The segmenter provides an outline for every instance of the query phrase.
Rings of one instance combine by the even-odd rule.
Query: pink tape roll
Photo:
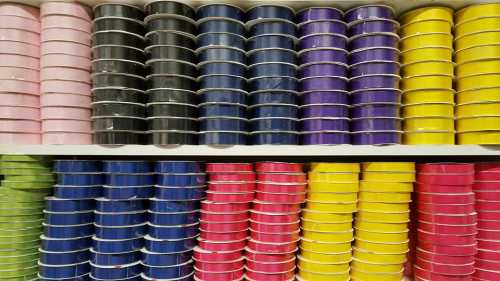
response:
[[[21,105],[21,104],[28,107],[39,107],[40,105],[40,96],[36,95],[32,95],[15,93],[4,93],[6,92],[0,94],[0,106],[14,106]]]
[[[0,131],[0,144],[40,144],[41,142],[41,136],[40,134],[28,133],[1,133]]]
[[[91,95],[91,84],[74,81],[52,80],[45,80],[40,82],[40,93],[70,93],[84,95]]]
[[[41,18],[41,25],[43,29],[52,28],[71,28],[77,30],[83,31],[84,32],[91,33],[92,30],[90,21],[86,20],[76,17],[68,15],[49,15]]]
[[[62,67],[47,67],[41,69],[40,74],[40,80],[65,80],[76,81],[91,84],[90,73],[88,70],[84,70],[72,68]]]
[[[91,57],[91,49],[88,45],[80,44],[75,42],[53,41],[48,41],[42,43],[40,47],[40,51],[42,56],[49,54],[64,54],[69,55],[78,56],[90,59]]]
[[[29,120],[39,120],[40,118],[40,109],[36,107],[13,106],[1,106],[0,109],[0,118],[3,119],[8,119]]]
[[[38,20],[38,19],[40,15],[39,10],[38,8],[26,5],[13,3],[3,3],[1,4],[0,5],[0,15],[11,15],[23,17],[34,20]]]
[[[91,133],[91,121],[75,120],[65,120],[51,119],[47,119],[42,121],[42,130],[45,134],[45,132],[70,132]]]
[[[42,107],[40,110],[42,120],[49,119],[61,119],[82,120],[89,120],[91,117],[91,109],[86,108],[72,107]]]
[[[41,125],[40,121],[36,120],[25,120],[9,119],[5,119],[0,122],[0,132],[12,132],[35,133],[40,133],[41,129]]]
[[[69,67],[81,69],[86,70],[90,70],[91,64],[91,60],[88,58],[81,57],[63,54],[49,54],[41,57],[40,64],[41,68],[50,67]]]
[[[77,145],[85,145],[92,144],[92,134],[69,132],[44,132],[42,135],[42,144],[56,144]]]
[[[90,46],[91,44],[91,37],[90,33],[81,31],[79,30],[63,28],[50,28],[46,29],[42,29],[41,34],[41,42],[54,41],[68,41],[83,44]]]
[[[34,45],[26,43],[13,41],[0,41],[0,53],[9,54],[15,54],[32,57],[37,58],[39,58],[40,54],[39,52],[40,52],[39,46]]]
[[[37,58],[30,57],[26,56],[10,54],[3,54],[1,48],[0,50],[0,66],[25,67],[23,68],[37,69],[37,71],[40,67],[40,60]]]
[[[40,106],[44,107],[47,106],[55,106],[74,107],[78,107],[91,108],[91,104],[92,100],[90,96],[71,94],[49,93],[41,95],[40,100]]]
[[[38,33],[25,31],[24,30],[5,28],[0,28],[0,40],[23,42],[35,45],[40,45],[40,36]]]
[[[41,16],[54,15],[70,15],[74,16],[90,21],[91,19],[91,13],[89,9],[81,4],[69,2],[59,2],[55,1],[53,2],[45,2],[40,5],[40,12]]]
[[[1,90],[7,92],[22,93],[26,94],[39,95],[40,91],[39,83],[37,82],[33,82],[17,80],[0,79]]]
[[[39,74],[40,74],[38,70],[30,69],[15,67],[4,67],[0,66],[0,79],[10,79],[28,81],[35,82],[39,82],[40,79]]]
[[[39,21],[17,16],[13,16],[3,15],[4,16],[0,16],[0,28],[9,28],[29,31],[30,32],[40,33],[40,23]]]

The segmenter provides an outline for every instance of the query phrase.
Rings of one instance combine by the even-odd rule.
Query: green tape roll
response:
[[[0,174],[7,176],[25,175],[29,176],[30,175],[49,174],[52,172],[50,168],[27,169],[12,168],[0,168]]]
[[[26,241],[15,243],[10,243],[4,244],[6,243],[0,243],[0,249],[7,250],[17,250],[17,249],[21,250],[34,248],[38,248],[40,244],[40,239],[36,239],[38,240]]]
[[[17,162],[12,161],[14,162],[0,162],[0,168],[3,169],[13,168],[20,169],[50,169],[50,165],[45,163],[39,162],[23,162],[15,161]]]
[[[0,256],[0,264],[9,263],[15,263],[29,261],[40,258],[39,257],[39,252],[35,252],[24,255],[20,255],[6,256]]]
[[[38,265],[35,266],[22,269],[12,270],[2,270],[0,267],[0,276],[2,276],[2,278],[9,278],[18,277],[36,274],[38,273]]]
[[[17,243],[21,243],[25,241],[32,241],[38,239],[41,233],[39,232],[35,232],[37,233],[32,233],[25,235],[21,235],[21,233],[18,233],[18,236],[0,236],[0,244]]]
[[[28,220],[16,221],[12,221],[1,223],[0,224],[0,229],[25,229],[30,228],[37,227],[42,225],[43,219],[39,219],[35,220]]]
[[[19,249],[14,249],[0,250],[0,256],[1,258],[5,257],[9,257],[19,255],[28,255],[36,253],[38,253],[38,246],[33,248]]]
[[[40,224],[41,225],[36,225],[28,227],[22,228],[17,228],[1,229],[0,227],[0,236],[12,236],[27,235],[33,233],[38,233],[42,232],[43,228],[44,227]]]
[[[38,281],[39,279],[37,273],[34,274],[21,276],[15,277],[10,277],[6,278],[0,277],[0,281]]]
[[[0,216],[17,216],[36,215],[42,213],[43,209],[39,208],[14,208],[10,209],[0,209]]]
[[[38,189],[22,190],[14,189],[2,186],[0,189],[0,197],[2,201],[8,201],[25,202],[38,201],[42,201],[51,193],[52,189]]]
[[[37,259],[34,259],[34,260],[18,262],[19,263],[12,263],[0,264],[0,270],[14,270],[27,268],[37,265]]]
[[[15,181],[34,182],[49,182],[54,183],[55,181],[53,174],[40,174],[38,175],[18,175],[14,176],[10,175],[7,175],[3,178],[8,181]]]
[[[0,201],[0,209],[10,209],[8,208],[17,209],[27,209],[25,208],[34,209],[43,209],[45,205],[46,204],[42,201],[38,201],[20,202],[12,201],[14,202]],[[0,200],[4,199],[0,198]]]
[[[46,156],[42,156],[24,155],[1,155],[0,157],[0,161],[10,162],[14,161],[23,162],[50,162],[51,158]]]
[[[6,216],[0,217],[0,223],[5,223],[22,221],[26,220],[30,221],[34,220],[38,220],[43,219],[43,214],[39,214],[41,215],[34,215],[18,216],[14,217],[10,216]]]
[[[54,184],[54,182],[46,182],[40,181],[36,182],[24,181],[16,181],[2,180],[1,184],[4,187],[20,190],[33,189],[51,189]]]

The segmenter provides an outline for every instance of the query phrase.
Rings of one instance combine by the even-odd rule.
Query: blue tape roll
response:
[[[96,198],[96,211],[101,212],[113,212],[117,213],[122,212],[132,212],[137,211],[144,210],[148,208],[148,201],[139,199],[125,200],[112,200],[104,198]]]
[[[230,46],[241,50],[245,50],[245,44],[246,40],[244,36],[236,34],[230,33],[213,32],[209,33],[202,33],[197,36],[198,47],[202,48],[208,46]]]
[[[162,239],[171,240],[180,239],[184,239],[197,236],[199,233],[199,223],[195,221],[195,223],[179,225],[167,225],[169,226],[161,225],[155,225],[149,222],[149,236],[156,239]]]
[[[265,35],[261,35],[255,36],[249,38],[247,44],[247,50],[263,49],[272,48],[291,49],[291,50],[295,49],[296,42],[294,37],[281,34],[269,34]]]
[[[253,65],[249,67],[249,77],[252,78],[256,77],[273,76],[282,76],[295,77],[297,73],[297,68],[294,64],[276,63],[263,63],[261,64]]]
[[[200,200],[205,197],[205,186],[183,187],[173,187],[159,186],[155,186],[155,197],[159,199],[168,200]]]
[[[142,237],[130,239],[122,239],[118,240],[112,239],[103,239],[95,237],[92,237],[92,248],[96,251],[102,253],[119,253],[136,251],[141,249],[144,245],[144,240]]]
[[[94,224],[68,225],[61,225],[57,226],[43,223],[44,229],[44,236],[52,238],[70,238],[83,237],[93,235],[94,231]]]
[[[203,103],[205,104],[200,104],[199,109],[199,117],[224,116],[244,118],[246,117],[246,112],[247,108],[246,105],[239,104],[223,103]]]
[[[191,250],[197,245],[196,237],[191,237],[189,238],[172,240],[156,239],[149,236],[145,236],[144,239],[145,249],[152,252],[161,253],[169,253],[186,251]]]
[[[63,199],[74,199],[76,200],[97,198],[102,196],[102,192],[103,190],[101,186],[65,186],[55,185],[54,196]]]
[[[193,254],[191,250],[173,253],[156,253],[147,251],[146,249],[142,249],[142,261],[144,265],[155,266],[168,266],[185,263],[190,260]]]
[[[50,278],[45,278],[40,275],[40,273],[39,272],[37,276],[39,281],[93,281],[95,280],[90,277],[90,274],[85,274],[81,276],[69,278],[56,279]]]
[[[198,32],[201,33],[217,32],[230,33],[241,35],[245,35],[245,25],[240,21],[229,18],[203,18],[198,21]]]
[[[123,213],[107,213],[95,212],[95,224],[103,226],[125,226],[141,224],[147,221],[147,214],[144,210],[142,211],[131,212]]]
[[[249,30],[249,34],[252,36],[264,35],[269,34],[281,34],[293,36],[295,37],[297,28],[295,23],[289,21],[278,19],[268,19],[266,20],[262,20],[252,25]]]
[[[91,249],[90,252],[90,260],[93,264],[101,266],[120,265],[128,264],[140,261],[141,257],[141,251],[136,251],[121,253],[100,253],[95,251]]]
[[[250,96],[250,105],[264,104],[271,103],[293,104],[297,104],[297,102],[298,98],[296,93],[290,92],[270,91],[268,92],[263,92],[251,93]]]
[[[205,131],[199,133],[199,137],[198,137],[200,145],[247,145],[247,138],[248,132],[238,131],[231,132],[225,131]]]
[[[222,17],[231,18],[240,21],[244,21],[245,17],[245,12],[239,8],[235,6],[226,4],[208,4],[202,6],[198,8],[197,13],[197,18],[199,19],[207,17]]]
[[[39,249],[40,255],[40,262],[44,264],[51,265],[60,265],[75,264],[85,262],[90,259],[90,253],[89,249],[85,249],[77,251],[65,252],[51,252]]]
[[[98,279],[109,280],[122,279],[134,277],[138,275],[142,272],[142,266],[140,261],[134,263],[122,265],[102,266],[96,265],[91,262],[91,274],[94,278]]]
[[[238,62],[244,64],[246,63],[246,51],[236,48],[230,47],[208,46],[210,47],[205,47],[198,49],[198,56],[199,62],[212,61],[227,61]]]
[[[285,6],[275,5],[261,5],[254,7],[247,11],[247,21],[255,20],[263,18],[276,18],[285,19],[290,21],[294,21],[295,16],[295,12],[290,8]]]
[[[276,117],[281,117],[290,118],[294,119],[298,117],[298,113],[299,107],[293,104],[261,104],[250,107],[250,116],[253,118]]]
[[[261,49],[253,51],[248,53],[248,64],[251,65],[259,63],[280,62],[293,64],[297,64],[297,54],[294,50],[284,49]]]
[[[79,277],[79,276],[84,275],[90,272],[90,265],[88,261],[83,263],[68,265],[47,265],[39,262],[39,273],[42,278],[46,278],[59,279]]]
[[[90,248],[92,243],[91,236],[72,238],[59,238],[57,239],[53,238],[49,238],[42,235],[41,238],[41,249],[50,252],[66,252],[77,251]]]
[[[193,262],[194,261],[190,260],[186,262],[181,264],[166,266],[149,266],[145,265],[143,274],[151,278],[164,279],[177,279],[190,274],[193,272]]]
[[[78,174],[62,173],[57,175],[57,183],[58,185],[81,186],[89,186],[102,185],[104,181],[103,180],[103,175],[99,173],[93,174]]]
[[[152,166],[150,162],[146,161],[121,161],[103,161],[103,171],[106,173],[147,173],[152,172]]]
[[[206,173],[189,173],[185,174],[177,173],[168,173],[166,174],[157,174],[157,184],[161,186],[195,186],[204,185],[206,181]]]
[[[43,210],[44,215],[45,223],[52,225],[76,225],[89,224],[94,222],[94,215],[93,211],[87,212],[72,212],[68,213],[58,212],[50,212]]]
[[[117,200],[132,199],[146,199],[153,197],[154,189],[152,185],[148,185],[144,186],[137,186],[123,187],[103,186],[103,197],[109,199]]]
[[[178,212],[189,211],[199,209],[199,201],[197,200],[172,201],[170,200],[163,200],[156,198],[151,198],[149,204],[150,202],[150,211],[155,212]]]
[[[142,237],[147,233],[147,223],[141,223],[143,224],[129,226],[117,227],[108,227],[99,225],[95,225],[95,235],[97,238],[104,239],[120,240],[127,239],[132,239]]]
[[[275,145],[297,145],[299,140],[299,134],[291,132],[266,132],[259,131],[253,132],[250,136],[252,145],[257,145],[270,144]]]
[[[204,90],[199,93],[200,103],[226,103],[247,104],[247,94],[246,92],[227,89],[221,89],[219,90]]]
[[[82,211],[91,210],[95,209],[95,200],[79,200],[65,199],[54,197],[45,197],[45,210],[55,212],[69,212]]]
[[[155,172],[158,173],[201,173],[203,170],[203,166],[201,162],[193,161],[157,161],[155,164]]]
[[[74,160],[54,160],[54,172],[59,173],[87,173],[102,172],[102,165],[101,161]]]
[[[222,75],[229,75],[233,76],[246,77],[246,66],[242,64],[228,61],[230,62],[207,62],[202,64],[198,66],[199,68],[199,72],[201,76],[217,74]]]
[[[220,88],[227,89],[237,89],[244,90],[246,87],[246,78],[238,76],[222,75],[206,75],[198,77],[198,82],[201,89],[205,88],[206,89],[216,89]]]
[[[279,76],[281,77],[275,76],[262,76],[249,80],[249,88],[251,92],[256,91],[263,91],[270,90],[281,91],[279,90],[286,91],[290,91],[297,92],[299,88],[299,81],[295,77]]]
[[[111,186],[138,186],[153,185],[155,180],[154,174],[150,173],[145,174],[106,174],[105,178],[106,185]]]
[[[281,131],[298,131],[298,119],[284,118],[260,118],[258,119],[254,119],[250,120],[250,127],[251,131],[272,131],[276,130]]]
[[[245,132],[248,131],[248,124],[247,119],[239,118],[231,118],[223,117],[219,118],[215,117],[213,118],[204,118],[200,120],[200,131],[241,131]]]
[[[149,217],[148,220],[151,224],[163,226],[161,225],[171,225],[169,226],[178,225],[191,224],[197,222],[199,218],[199,210],[190,210],[192,211],[180,212],[159,213],[155,212],[148,212]]]

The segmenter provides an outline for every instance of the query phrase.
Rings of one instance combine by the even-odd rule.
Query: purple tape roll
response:
[[[359,119],[352,119],[350,124],[352,132],[361,131],[401,131],[401,124],[402,118],[361,118]]]
[[[349,96],[348,92],[340,91],[315,91],[309,92],[302,93],[301,98],[301,105],[312,104],[321,104],[325,103],[336,104],[349,104]]]
[[[309,35],[299,38],[299,49],[304,49],[319,48],[323,47],[345,49],[347,48],[347,37],[343,35],[337,34],[312,34],[314,35]]]
[[[337,20],[323,20],[319,21],[309,21],[299,25],[299,36],[305,36],[314,34],[327,33],[333,33],[338,34],[345,35],[347,31],[347,26],[344,22]]]
[[[399,41],[399,37],[394,33],[369,33],[367,34],[363,34],[355,36],[350,38],[349,45],[349,50],[353,50],[376,47],[385,47],[398,48]]]
[[[372,48],[362,49],[351,52],[349,59],[349,64],[352,65],[363,62],[372,61],[393,61],[397,62],[399,59],[400,51],[395,48],[383,47],[385,48]]]
[[[330,63],[326,62],[324,63],[314,63],[300,66],[298,74],[298,78],[314,77],[321,76],[330,76],[347,77],[347,69],[348,71],[347,65],[343,64],[335,63]]]
[[[308,8],[298,12],[297,15],[298,22],[300,23],[308,21],[319,20],[328,20],[330,19],[343,20],[343,12],[340,10],[335,8],[329,7],[311,7],[313,8]]]
[[[349,25],[349,36],[353,36],[361,34],[379,32],[387,32],[396,33],[399,27],[399,23],[396,21],[388,19],[364,19],[366,20],[361,20],[353,22]]]
[[[350,133],[332,132],[312,132],[310,133],[305,133],[301,134],[301,144],[306,145],[331,145],[350,144]]]
[[[369,75],[359,76],[351,78],[349,82],[350,88],[353,91],[361,89],[380,88],[399,88],[399,84],[400,78],[398,75],[388,75],[390,74],[383,75],[380,74],[376,75]]]
[[[347,64],[348,60],[348,53],[345,49],[331,48],[315,48],[311,49],[301,50],[298,54],[302,65],[303,64],[318,62],[323,62],[327,61],[340,63]]]
[[[381,103],[401,103],[401,91],[398,89],[369,89],[365,90],[362,90],[350,93],[351,104],[354,105],[358,104]]]
[[[370,62],[365,62],[353,65],[351,65],[349,69],[350,71],[350,77],[354,77],[358,76],[374,74],[390,74],[399,75],[400,71],[400,65],[398,62],[384,61],[368,61]]]
[[[345,17],[344,17],[347,22],[350,22],[363,19],[376,18],[385,18],[390,19],[394,18],[395,13],[393,8],[389,6],[385,5],[363,5],[365,6],[360,6],[349,10],[345,12]]]
[[[305,118],[324,117],[336,117],[343,118],[348,117],[349,113],[349,106],[340,104],[313,104],[311,105],[305,105],[300,107],[300,114],[303,119]]]
[[[301,119],[300,122],[301,127],[301,131],[349,131],[349,118],[310,118],[308,119]]]
[[[311,91],[334,90],[340,90],[345,91],[347,88],[348,80],[344,77],[339,77],[329,76],[321,77],[313,77],[305,78],[300,80],[301,91],[304,92]]]
[[[400,117],[400,110],[401,104],[382,103],[378,104],[365,104],[353,106],[351,109],[351,118],[357,118],[380,117]]]
[[[373,131],[371,132],[358,132],[350,134],[352,139],[352,144],[357,145],[380,145],[401,144],[402,132],[398,131]]]

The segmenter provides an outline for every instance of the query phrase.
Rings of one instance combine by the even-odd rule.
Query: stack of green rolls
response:
[[[44,198],[51,193],[54,180],[49,158],[18,155],[2,155],[0,159],[0,174],[3,178],[0,187],[0,281],[37,280],[38,265],[37,267],[38,251],[42,229]]]

